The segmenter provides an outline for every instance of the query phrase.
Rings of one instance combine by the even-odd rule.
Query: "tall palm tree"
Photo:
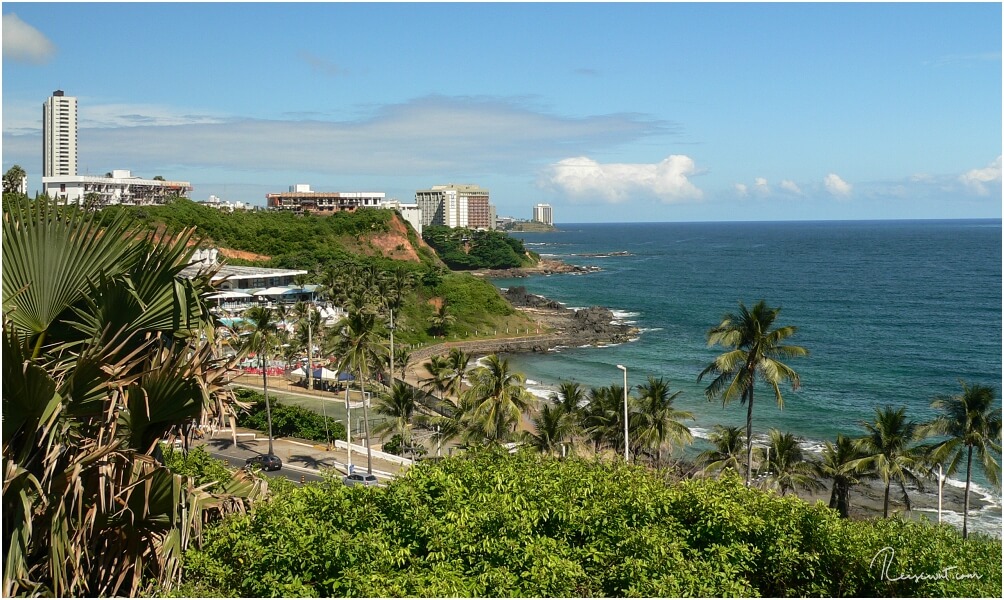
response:
[[[950,396],[939,396],[933,400],[931,406],[941,412],[934,420],[922,428],[922,435],[948,436],[944,440],[937,443],[931,448],[931,459],[933,463],[949,462],[944,474],[951,476],[957,471],[964,457],[966,466],[966,482],[964,502],[963,537],[968,537],[968,517],[969,499],[974,453],[989,483],[1000,488],[1000,467],[995,456],[1002,452],[1001,440],[1002,420],[1000,403],[995,400],[994,388],[978,384],[970,386],[961,381],[962,394]]]
[[[918,424],[907,419],[905,415],[905,407],[894,409],[890,407],[876,408],[876,420],[872,422],[862,422],[868,433],[863,439],[863,448],[868,457],[849,463],[854,467],[873,471],[875,476],[883,481],[885,488],[884,495],[883,516],[888,518],[891,486],[894,480],[899,484],[907,510],[911,510],[911,505],[906,486],[907,481],[912,482],[922,489],[921,472],[923,468],[921,450],[912,444],[919,439],[921,432],[918,428]]]
[[[273,454],[273,436],[270,404],[268,392],[268,357],[277,348],[278,334],[278,328],[272,310],[263,306],[255,306],[248,309],[244,315],[245,331],[247,335],[245,346],[246,351],[256,353],[262,373],[263,383],[263,392],[265,400],[268,429],[268,454]]]
[[[713,444],[714,448],[701,452],[696,459],[698,464],[702,466],[702,474],[718,471],[719,475],[729,469],[733,470],[738,474],[741,468],[744,445],[742,429],[738,427],[715,425],[714,430],[707,439]]]
[[[573,414],[567,412],[562,406],[545,403],[541,406],[540,412],[531,419],[535,429],[526,436],[528,443],[542,453],[550,455],[560,455],[562,446],[570,441],[576,429],[576,425]]]
[[[191,255],[192,230],[158,239],[129,224],[125,213],[100,225],[101,216],[19,196],[4,198],[2,279],[3,495],[3,595],[134,596],[152,592],[151,582],[168,591],[180,576],[182,553],[198,536],[209,509],[230,513],[234,498],[212,498],[189,479],[171,473],[158,459],[160,441],[173,437],[190,423],[218,423],[235,412],[235,399],[225,386],[228,361],[215,354],[215,326],[205,297],[212,293],[211,271],[189,279],[178,277]],[[249,481],[238,476],[224,487],[253,491]]]
[[[708,346],[721,345],[732,349],[718,356],[698,377],[699,383],[707,374],[715,377],[705,390],[708,400],[721,399],[724,406],[737,398],[747,406],[746,433],[747,442],[746,485],[750,486],[752,471],[752,425],[755,385],[758,379],[772,389],[779,408],[783,408],[783,399],[779,385],[787,380],[796,391],[800,384],[799,374],[780,360],[808,355],[803,347],[783,344],[785,340],[796,333],[797,326],[782,326],[772,329],[780,309],[768,307],[762,299],[750,311],[741,301],[739,313],[725,315],[720,324],[710,330],[707,335]]]
[[[455,321],[455,317],[450,312],[445,300],[437,309],[435,313],[429,318],[429,321],[433,335],[440,336],[445,336],[449,328]]]
[[[822,489],[822,486],[814,476],[814,466],[805,459],[799,444],[801,439],[790,433],[783,433],[776,429],[770,429],[768,435],[768,456],[762,456],[763,452],[758,449],[758,453],[767,470],[766,477],[764,483],[766,487],[778,489],[783,497],[787,492],[799,488],[810,490]]]
[[[412,448],[411,424],[416,412],[417,406],[414,389],[404,382],[398,381],[388,393],[382,393],[377,398],[375,409],[378,413],[388,416],[390,420],[385,421],[374,429],[374,433],[382,439],[388,434],[399,434],[405,447]]]
[[[465,378],[471,358],[471,356],[459,348],[452,348],[446,358],[447,368],[448,368],[445,392],[452,395],[459,397],[463,389],[463,379]]]
[[[562,408],[567,414],[574,414],[578,412],[582,403],[586,398],[586,392],[578,382],[566,381],[562,381],[559,385],[557,392],[551,394],[550,400]]]
[[[485,358],[484,365],[473,369],[469,374],[471,386],[464,394],[461,401],[463,417],[466,428],[465,437],[472,441],[479,442],[500,443],[510,441],[520,422],[521,415],[528,413],[534,405],[534,398],[525,388],[525,379],[522,374],[510,371],[508,361],[493,354]]]
[[[380,357],[386,353],[377,327],[377,313],[372,307],[357,299],[356,305],[351,307],[350,311],[344,320],[335,346],[341,357],[339,369],[358,373],[364,414],[364,433],[366,437],[367,453],[367,471],[372,474],[372,453],[369,428],[368,405],[365,399],[365,384],[371,365],[379,363]]]
[[[596,452],[605,447],[619,451],[623,450],[623,398],[624,388],[617,384],[605,387],[592,387],[587,394],[587,403],[580,413],[581,425]],[[631,408],[629,399],[629,414]]]
[[[421,379],[419,383],[429,391],[444,395],[447,388],[447,381],[449,377],[449,367],[445,357],[437,355],[430,358],[423,366],[428,376]]]
[[[848,437],[842,434],[838,434],[835,444],[828,441],[824,443],[820,461],[816,465],[816,472],[819,477],[831,480],[832,484],[829,508],[837,510],[841,518],[848,518],[850,505],[849,500],[849,490],[859,482],[859,478],[864,475],[859,460],[866,457],[862,440]]]
[[[649,375],[647,382],[638,386],[637,409],[633,423],[629,421],[629,427],[632,431],[631,438],[634,445],[640,449],[655,450],[656,467],[661,466],[663,449],[668,448],[671,452],[675,444],[691,444],[694,438],[688,428],[680,420],[694,418],[692,413],[676,409],[673,404],[682,392],[671,393],[668,382],[663,378],[657,379]]]

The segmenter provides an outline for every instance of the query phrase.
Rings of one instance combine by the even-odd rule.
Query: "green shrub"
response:
[[[329,418],[325,421],[324,416],[299,406],[281,404],[271,399],[272,432],[274,437],[293,437],[313,441],[325,442],[329,439],[346,439],[344,424]],[[252,407],[247,413],[238,417],[240,426],[264,432],[268,430],[268,417],[263,395],[257,391],[240,388],[236,391],[238,398],[245,402],[252,402]],[[326,436],[326,425],[329,431]]]
[[[161,448],[165,465],[173,472],[180,475],[194,477],[196,485],[202,485],[213,482],[217,484],[210,487],[209,491],[214,493],[220,490],[222,484],[230,479],[232,474],[223,461],[212,457],[204,446],[195,446],[190,448],[187,453],[181,450],[177,450],[166,444],[162,444]]]
[[[1001,541],[978,536],[965,540],[953,529],[920,522],[843,520],[821,505],[811,506],[795,498],[745,488],[738,479],[697,480],[671,484],[644,468],[577,460],[562,461],[528,453],[511,456],[503,452],[472,451],[463,456],[416,466],[385,488],[344,487],[337,479],[276,493],[249,515],[232,518],[210,531],[202,549],[187,554],[185,580],[191,585],[217,585],[221,593],[245,596],[473,596],[574,597],[601,596],[1000,596]],[[978,574],[980,579],[888,581],[873,560],[884,547],[895,548],[895,568],[889,574],[936,574],[953,565],[957,574]]]

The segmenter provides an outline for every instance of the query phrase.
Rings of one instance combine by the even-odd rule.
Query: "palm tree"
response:
[[[462,397],[461,406],[462,419],[466,427],[465,436],[472,441],[498,443],[509,441],[519,425],[521,415],[528,413],[534,404],[534,398],[525,388],[525,380],[523,375],[509,371],[508,359],[501,359],[494,354],[485,358],[484,365],[473,369],[469,375],[471,386]]]
[[[970,387],[964,382],[960,382],[963,389],[961,394],[952,396],[939,396],[933,400],[931,406],[941,412],[934,420],[922,428],[922,435],[948,436],[944,440],[937,443],[931,448],[931,459],[934,463],[949,462],[944,474],[949,476],[956,473],[965,455],[966,471],[966,482],[964,502],[963,537],[968,537],[968,510],[974,452],[990,484],[999,488],[1001,484],[1000,477],[1000,466],[994,456],[1001,453],[1001,440],[1002,420],[1000,403],[996,401],[993,388],[977,384]]]
[[[455,317],[449,313],[448,306],[444,300],[439,306],[434,314],[429,319],[433,335],[440,336],[445,336],[449,328],[455,321]]]
[[[694,420],[692,413],[675,409],[673,403],[682,392],[670,393],[669,384],[664,378],[657,379],[649,375],[647,382],[638,386],[637,409],[634,415],[633,423],[629,420],[629,427],[632,431],[631,438],[637,448],[642,449],[655,450],[656,466],[661,466],[663,449],[668,447],[671,453],[674,444],[692,443],[693,437],[689,429],[679,421],[686,419]]]
[[[398,381],[393,387],[389,393],[383,393],[378,396],[375,408],[378,413],[391,417],[391,419],[380,424],[374,429],[374,433],[382,439],[388,434],[396,434],[400,435],[405,447],[412,448],[411,433],[411,423],[416,411],[417,406],[414,389],[404,382]]]
[[[561,406],[544,403],[538,415],[534,416],[532,420],[534,431],[526,436],[527,442],[540,452],[550,455],[560,454],[562,446],[571,439],[576,427],[574,415],[565,411]]]
[[[842,434],[838,434],[836,444],[826,441],[821,453],[822,457],[816,465],[816,472],[819,477],[832,480],[831,496],[829,502],[829,508],[837,510],[841,518],[849,518],[849,490],[859,482],[859,477],[863,475],[858,461],[866,456],[862,440],[850,438]]]
[[[277,346],[278,334],[277,325],[272,312],[269,308],[262,306],[256,306],[248,309],[244,314],[247,337],[244,348],[248,351],[256,353],[262,373],[264,394],[268,427],[268,454],[273,454],[273,436],[271,414],[268,392],[268,356]]]
[[[714,448],[701,452],[696,459],[698,464],[702,466],[702,474],[718,471],[719,475],[728,469],[732,469],[738,474],[742,463],[743,445],[743,438],[742,429],[738,427],[715,425],[714,430],[707,439],[713,444]]]
[[[724,406],[739,397],[741,404],[747,404],[746,435],[747,441],[746,484],[750,485],[752,473],[752,421],[754,401],[754,390],[757,379],[769,385],[773,391],[778,407],[783,409],[783,400],[779,385],[785,381],[789,381],[794,391],[800,386],[799,375],[780,360],[807,355],[807,351],[800,346],[786,345],[781,342],[794,335],[797,330],[796,326],[784,326],[771,329],[781,309],[768,307],[762,299],[750,311],[741,301],[739,314],[726,314],[719,325],[708,331],[708,345],[721,345],[732,349],[718,356],[698,377],[699,383],[707,374],[716,376],[705,390],[708,401],[721,397]]]
[[[158,239],[129,224],[124,213],[101,226],[97,214],[64,209],[48,201],[17,196],[4,199],[2,279],[3,495],[3,595],[131,596],[169,590],[180,576],[182,553],[197,537],[210,509],[220,514],[247,507],[233,498],[212,497],[188,478],[172,474],[158,459],[160,441],[176,436],[186,425],[216,423],[235,413],[235,399],[225,386],[229,361],[216,355],[215,327],[205,296],[213,293],[210,271],[189,279],[177,277],[190,258],[192,230]],[[224,484],[231,491],[258,493],[243,474]]]
[[[550,395],[550,400],[558,405],[568,414],[576,414],[580,409],[580,405],[586,397],[586,392],[578,382],[564,381],[559,384],[558,391]]]
[[[421,385],[431,392],[437,393],[444,397],[448,386],[449,372],[449,367],[445,357],[436,355],[430,358],[423,366],[428,374],[428,376],[420,380]]]
[[[446,387],[444,391],[449,394],[459,397],[463,388],[463,380],[466,374],[471,357],[459,348],[452,348],[446,358],[447,370],[447,377],[445,383]]]
[[[920,450],[910,445],[919,438],[920,431],[916,423],[907,419],[905,415],[905,407],[894,409],[890,407],[876,408],[876,419],[874,423],[862,422],[868,433],[863,439],[863,448],[868,457],[850,463],[851,467],[866,469],[874,472],[875,476],[882,480],[885,486],[883,516],[888,518],[891,484],[895,479],[899,484],[907,510],[911,510],[911,505],[906,486],[907,481],[913,482],[922,490],[920,472],[923,466]]]
[[[758,450],[762,463],[768,468],[764,483],[766,487],[778,489],[782,496],[798,487],[807,490],[821,489],[822,485],[814,478],[814,466],[804,458],[800,445],[801,440],[790,433],[783,433],[776,429],[771,429],[768,434],[768,457],[762,456],[763,452]]]
[[[335,344],[341,357],[339,370],[349,371],[354,370],[358,373],[360,385],[360,394],[363,401],[364,421],[364,433],[366,437],[367,453],[367,471],[372,474],[372,451],[370,443],[368,404],[365,399],[365,387],[366,377],[371,365],[379,363],[380,358],[386,351],[378,334],[376,312],[372,307],[366,305],[357,299],[356,305],[352,307],[343,323]]]
[[[21,192],[21,188],[22,182],[26,175],[24,169],[19,165],[15,164],[6,171],[3,176],[3,193],[17,193]]]
[[[606,387],[591,388],[587,396],[587,403],[581,412],[581,424],[589,439],[593,444],[594,453],[605,447],[609,447],[619,451],[623,449],[623,398],[624,388],[617,384]]]

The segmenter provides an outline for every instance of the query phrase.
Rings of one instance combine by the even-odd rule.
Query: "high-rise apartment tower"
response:
[[[533,221],[543,223],[549,226],[553,226],[553,216],[552,207],[548,204],[536,204],[533,209]]]
[[[43,105],[43,177],[72,176],[77,175],[77,97],[64,96],[63,90],[55,90]]]

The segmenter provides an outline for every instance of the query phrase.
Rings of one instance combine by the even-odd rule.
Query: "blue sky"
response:
[[[3,2],[3,170],[18,163],[28,172],[30,192],[41,188],[41,105],[56,88],[79,98],[79,173],[99,175],[114,169],[193,182],[193,200],[214,195],[264,205],[264,196],[302,182],[322,191],[377,191],[412,202],[415,190],[445,183],[476,183],[488,188],[500,215],[530,218],[533,203],[550,202],[557,222],[1001,217],[1002,17],[1000,3],[890,4],[645,4],[545,3],[511,4],[31,3]]]

